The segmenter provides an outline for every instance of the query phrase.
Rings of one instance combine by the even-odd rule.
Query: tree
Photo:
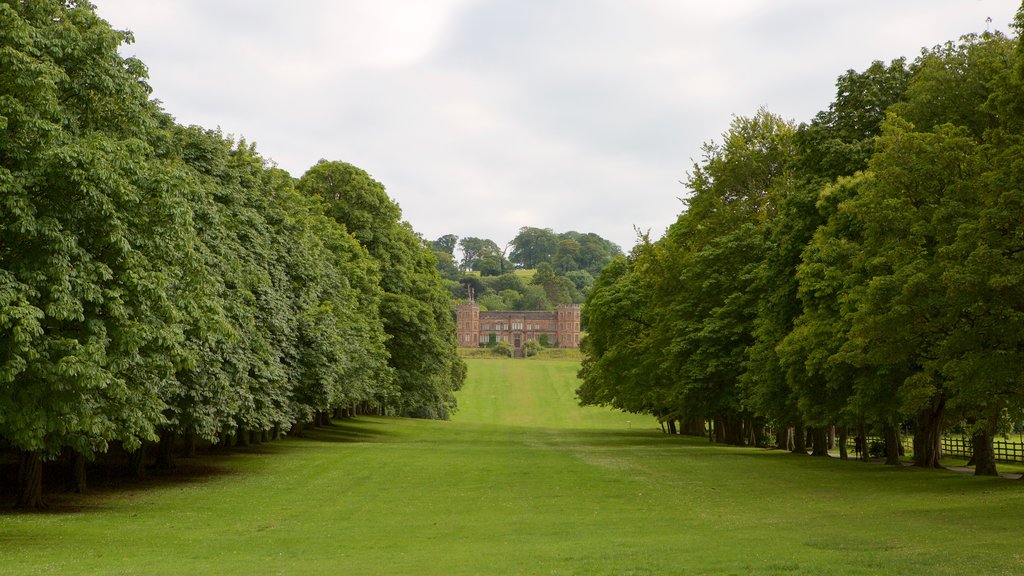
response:
[[[131,36],[111,30],[87,4],[44,1],[0,4],[0,50],[5,64],[0,68],[1,119],[6,135],[0,142],[0,191],[5,207],[0,217],[0,436],[22,453],[17,505],[27,508],[41,508],[41,460],[55,458],[65,447],[87,457],[118,441],[131,450],[155,438],[163,407],[159,392],[181,358],[173,308],[167,297],[170,276],[161,269],[163,253],[186,253],[190,238],[183,224],[183,204],[166,188],[158,167],[148,164],[155,154],[151,142],[159,113],[149,101],[144,68],[137,60],[120,58],[116,49]]]
[[[459,267],[464,271],[480,271],[483,275],[498,276],[505,271],[511,269],[511,266],[505,258],[503,251],[492,240],[473,237],[466,237],[459,240],[459,246],[464,254]]]
[[[867,162],[874,150],[874,138],[879,134],[888,109],[904,98],[912,73],[904,58],[892,60],[888,65],[876,60],[864,72],[848,71],[837,79],[835,100],[829,106],[828,110],[818,113],[810,123],[801,125],[796,136],[796,142],[801,151],[797,159],[799,171],[804,177],[819,178],[829,183],[842,176],[851,176],[867,167]]]
[[[451,281],[457,281],[463,276],[455,262],[453,255],[449,253],[435,250],[433,254],[437,262],[437,269],[442,278]]]
[[[587,233],[582,235],[576,240],[580,247],[576,260],[580,270],[588,272],[592,276],[597,274],[614,258],[623,254],[620,247],[594,233]]]
[[[585,403],[611,403],[630,410],[648,410],[667,422],[714,419],[718,440],[734,443],[759,442],[757,426],[742,404],[738,385],[751,341],[759,300],[750,287],[764,251],[764,225],[774,217],[779,200],[793,182],[788,168],[794,155],[792,125],[762,109],[755,117],[735,119],[722,145],[706,144],[704,163],[695,166],[688,183],[694,192],[685,211],[659,242],[638,245],[629,261],[615,260],[599,275],[587,299],[584,320],[591,331],[584,344],[585,359],[581,375],[585,382],[578,393]]]
[[[551,262],[557,247],[558,237],[550,228],[521,227],[517,235],[511,242],[513,247],[508,259],[519,268],[536,269],[541,262]]]
[[[436,252],[443,252],[454,256],[454,251],[458,244],[458,236],[451,234],[446,234],[431,242],[432,249]]]
[[[571,271],[575,271],[580,269],[580,264],[576,261],[580,258],[581,246],[578,241],[571,239],[565,239],[559,241],[554,257],[552,259],[551,264],[557,274],[564,274]]]
[[[995,110],[987,105],[998,85],[997,80],[1012,72],[1016,43],[999,33],[986,33],[978,35],[969,34],[956,41],[950,41],[924,52],[915,62],[913,76],[907,87],[905,97],[889,109],[923,133],[947,123],[966,128],[976,138],[980,139],[986,131],[997,127],[1001,121]]]
[[[455,408],[454,391],[458,390],[465,378],[465,366],[457,354],[454,323],[450,300],[436,268],[437,261],[424,241],[405,223],[400,221],[401,211],[388,197],[383,186],[363,171],[347,163],[322,161],[304,174],[297,185],[304,195],[320,197],[326,207],[326,213],[352,233],[380,267],[380,313],[388,339],[389,364],[392,368],[401,394],[392,408],[404,415],[445,419]]]
[[[531,284],[541,287],[544,291],[547,301],[552,304],[572,303],[571,295],[568,291],[565,283],[559,282],[560,278],[556,274],[552,266],[545,262],[539,265],[531,281]],[[571,281],[567,283],[571,286]]]

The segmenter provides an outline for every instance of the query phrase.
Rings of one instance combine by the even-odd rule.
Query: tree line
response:
[[[464,380],[465,367],[457,354],[451,304],[430,246],[403,221],[398,207],[366,172],[346,163],[321,161],[297,180],[260,156],[250,144],[201,127],[179,125],[151,99],[145,65],[116,51],[132,36],[111,29],[86,2],[0,0],[0,345],[0,455],[17,455],[16,506],[42,507],[43,462],[63,457],[74,463],[76,488],[84,488],[86,464],[111,449],[123,450],[136,473],[142,472],[148,445],[155,445],[159,464],[168,465],[174,448],[192,451],[198,441],[225,445],[265,440],[359,411],[445,419],[455,408],[454,393]]]
[[[578,394],[580,401],[654,415],[682,433],[702,434],[710,421],[715,441],[739,445],[775,446],[826,456],[829,431],[837,430],[844,459],[847,437],[882,436],[888,463],[899,463],[901,430],[912,431],[914,465],[938,467],[942,434],[955,429],[973,437],[975,474],[996,474],[992,438],[1023,420],[1024,397],[1024,44],[1001,34],[985,32],[926,49],[913,61],[876,62],[861,72],[850,70],[838,78],[835,101],[809,121],[798,125],[761,108],[752,117],[735,117],[720,143],[707,143],[685,182],[691,191],[683,212],[660,240],[642,239],[629,255],[613,261],[597,278],[583,309],[589,328]],[[1013,26],[1018,33],[1024,25],[1023,6]]]
[[[431,242],[440,273],[455,301],[468,299],[470,288],[478,302],[487,310],[550,310],[559,304],[582,303],[600,270],[623,252],[620,247],[596,234],[573,231],[558,233],[549,228],[522,227],[514,239],[502,248],[494,240],[448,234]],[[517,270],[533,270],[532,275],[515,274]],[[456,258],[456,247],[461,251],[461,258]]]

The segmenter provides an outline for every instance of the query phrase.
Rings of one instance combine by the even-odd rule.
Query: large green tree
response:
[[[436,268],[436,260],[430,248],[401,218],[401,210],[387,195],[383,186],[364,171],[346,163],[321,161],[304,174],[297,185],[301,193],[321,199],[329,216],[346,227],[377,262],[380,270],[380,312],[388,338],[387,349],[401,395],[392,408],[401,414],[435,418],[447,418],[456,406],[454,395],[464,381],[465,367],[457,353],[450,299]]]
[[[117,47],[131,37],[113,30],[95,15],[90,5],[43,0],[39,2],[0,2],[0,119],[5,135],[0,141],[0,280],[0,435],[22,453],[18,506],[41,507],[41,460],[55,457],[66,448],[87,456],[117,441],[131,450],[154,438],[164,410],[160,394],[179,360],[180,331],[174,327],[174,309],[166,297],[171,276],[162,268],[172,254],[186,252],[190,238],[182,203],[167,188],[159,167],[146,164],[154,155],[153,136],[158,113],[148,99],[144,68],[138,61],[119,57]]]
[[[558,237],[551,228],[522,227],[511,243],[513,247],[508,259],[519,268],[536,269],[541,262],[551,262],[557,248]]]

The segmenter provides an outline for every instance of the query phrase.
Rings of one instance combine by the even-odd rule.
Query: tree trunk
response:
[[[839,428],[839,442],[840,460],[849,460],[848,447],[848,429],[845,425]]]
[[[857,429],[857,436],[855,439],[855,451],[859,456],[863,462],[870,462],[870,456],[868,452],[867,431],[864,422],[859,422]]]
[[[86,459],[84,455],[76,451],[72,451],[71,474],[68,485],[68,490],[75,493],[82,494],[86,492],[87,486],[87,480]]]
[[[19,458],[18,485],[15,507],[20,509],[41,510],[47,507],[42,496],[42,460],[38,452],[22,451]]]
[[[732,444],[736,446],[747,446],[751,428],[750,420],[746,418],[738,416],[733,416],[733,426],[734,432],[732,440]]]
[[[691,418],[685,422],[685,430],[684,434],[691,436],[703,436],[705,431],[705,424],[703,418]]]
[[[670,419],[667,421],[668,433],[672,435],[677,435],[677,428],[675,419]]]
[[[196,436],[194,432],[191,431],[186,433],[183,439],[182,448],[182,457],[188,458],[192,458],[196,456]]]
[[[993,443],[994,439],[994,434],[987,429],[976,432],[972,438],[974,467],[975,465],[975,476],[998,476]]]
[[[916,418],[913,443],[914,454],[913,459],[914,466],[932,468],[940,468],[939,460],[941,452],[941,438],[943,411],[945,400],[941,398],[932,403],[930,407],[920,412]]]
[[[167,470],[174,468],[174,457],[173,450],[176,438],[176,433],[170,430],[163,430],[160,435],[157,457],[155,464],[156,469]]]
[[[146,475],[146,446],[144,442],[138,449],[128,454],[127,473],[130,478],[142,480]]]
[[[784,428],[780,427],[775,429],[775,444],[777,449],[783,449],[788,450],[789,428]]]
[[[828,429],[821,427],[814,427],[809,429],[812,441],[812,456],[824,457],[828,457]]]
[[[717,443],[726,443],[727,439],[726,434],[726,426],[724,418],[720,416],[716,416],[714,419],[714,441]]]
[[[726,420],[727,444],[734,446],[742,446],[745,444],[744,423],[744,419],[736,415],[729,415]]]
[[[886,465],[900,465],[900,440],[898,428],[893,425],[886,424],[883,431],[884,437],[884,441],[886,452]]]
[[[248,446],[250,442],[250,438],[249,429],[246,427],[239,427],[239,428],[236,434],[236,446],[240,447],[244,447]]]
[[[791,451],[794,453],[806,455],[807,451],[805,428],[801,425],[796,425],[793,430],[793,442]]]
[[[827,445],[828,450],[834,450],[836,447],[836,426],[829,426],[828,429],[828,447]]]
[[[293,424],[289,433],[291,435],[297,437],[302,437],[303,435],[304,423],[300,421],[293,422]]]

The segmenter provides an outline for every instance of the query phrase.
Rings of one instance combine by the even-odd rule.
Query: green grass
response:
[[[73,512],[0,515],[0,574],[599,574],[1024,574],[1024,533],[1019,526],[1024,503],[1024,482],[792,455],[783,452],[719,447],[702,440],[663,435],[651,419],[573,405],[575,362],[470,360],[470,381],[459,395],[463,410],[449,423],[366,417],[300,438],[264,445],[229,456],[196,458],[176,473],[141,490],[127,490],[58,501],[76,504]]]
[[[536,272],[536,269],[517,269],[519,268],[511,270],[511,272],[525,282],[531,281]],[[467,271],[464,275],[481,277],[481,273],[478,271]]]
[[[563,360],[577,363],[582,360],[582,353],[579,349],[573,348],[543,348],[536,355],[528,358],[529,361]],[[489,348],[458,348],[458,353],[462,358],[485,359],[507,359],[507,356],[501,356],[494,353],[493,349]],[[577,365],[574,371],[579,369]]]

